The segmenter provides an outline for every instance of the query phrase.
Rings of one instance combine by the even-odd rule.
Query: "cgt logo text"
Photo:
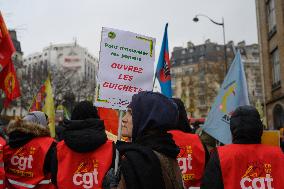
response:
[[[271,174],[266,174],[266,177],[264,178],[255,178],[251,179],[247,177],[242,178],[240,182],[240,185],[242,189],[275,189],[272,186],[273,177],[272,179],[270,175]]]
[[[78,186],[82,185],[84,189],[85,188],[88,189],[93,187],[95,183],[97,186],[98,182],[98,173],[97,169],[93,169],[95,170],[93,172],[81,173],[77,173],[73,175],[73,183],[77,186]]]
[[[11,164],[17,166],[19,166],[17,167],[21,170],[26,170],[26,168],[31,169],[32,167],[32,163],[33,159],[32,155],[28,155],[30,156],[26,157],[20,156],[22,157],[17,156],[13,156],[11,159]]]
[[[186,173],[187,171],[192,170],[192,165],[191,161],[192,163],[192,158],[191,153],[190,155],[189,153],[187,158],[185,157],[177,158],[178,163],[180,168],[182,172],[182,174]]]

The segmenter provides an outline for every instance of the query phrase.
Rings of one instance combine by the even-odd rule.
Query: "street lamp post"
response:
[[[193,19],[194,22],[198,22],[199,20],[198,16],[199,17],[204,17],[208,18],[211,22],[217,25],[222,26],[223,31],[223,35],[224,49],[224,54],[225,70],[225,76],[227,72],[227,54],[226,47],[225,32],[224,18],[222,16],[222,20],[221,24],[220,22],[217,22],[212,19],[206,15],[202,14],[197,14]]]

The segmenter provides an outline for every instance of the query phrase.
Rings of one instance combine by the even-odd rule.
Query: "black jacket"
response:
[[[68,122],[65,129],[62,134],[65,144],[72,150],[83,154],[86,152],[94,151],[102,145],[107,141],[107,137],[105,132],[105,128],[103,122],[101,120],[93,118],[88,118],[90,119],[82,120],[72,120]],[[52,162],[52,181],[55,185],[56,184],[57,176],[58,165],[57,156],[57,152],[55,149]],[[115,147],[114,149],[114,153],[113,153],[115,156]],[[111,167],[113,167],[114,163],[114,161],[113,164]],[[113,156],[113,161],[115,159]]]
[[[56,135],[56,139],[58,142],[62,140],[63,140],[63,133],[69,123],[69,120],[68,119],[64,119],[63,121],[58,124],[55,128]]]
[[[261,137],[263,129],[259,114],[255,108],[251,106],[242,106],[237,108],[231,117],[230,123],[230,127],[234,144],[261,144]],[[221,169],[219,156],[217,150],[211,151],[211,156],[209,161],[207,164],[201,185],[201,189],[224,189]],[[231,154],[226,154],[229,156]]]

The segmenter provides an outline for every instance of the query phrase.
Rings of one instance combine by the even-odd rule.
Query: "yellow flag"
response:
[[[45,84],[45,90],[46,96],[44,105],[42,111],[46,113],[48,115],[49,121],[49,125],[51,136],[51,137],[55,137],[55,110],[54,106],[53,93],[50,78],[48,75],[47,81],[46,79],[44,86]]]

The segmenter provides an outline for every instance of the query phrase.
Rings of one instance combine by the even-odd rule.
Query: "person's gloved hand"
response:
[[[110,184],[110,188],[116,188],[118,186],[120,179],[120,170],[119,168],[116,175],[115,172],[114,168],[112,168],[108,171],[107,176],[108,177]]]

